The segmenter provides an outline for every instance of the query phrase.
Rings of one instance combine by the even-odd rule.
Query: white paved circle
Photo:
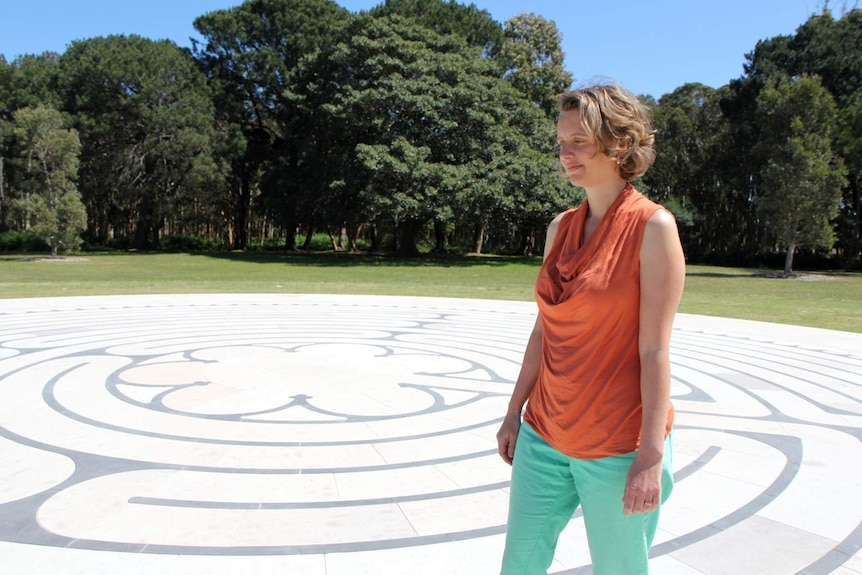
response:
[[[275,573],[335,575],[417,573],[496,574],[505,528],[509,468],[497,457],[495,438],[536,312],[532,303],[426,298],[301,295],[184,295],[0,300],[0,549],[5,573]],[[673,395],[678,415],[674,436],[676,489],[664,509],[652,565],[657,574],[862,574],[862,335],[680,315],[673,334]],[[582,521],[578,515],[563,534],[551,573],[590,573]]]

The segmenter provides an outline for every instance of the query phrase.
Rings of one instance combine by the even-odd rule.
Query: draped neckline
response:
[[[595,254],[612,225],[616,214],[624,203],[635,194],[635,190],[631,183],[627,183],[609,207],[599,223],[588,238],[584,240],[584,233],[586,218],[589,212],[589,204],[587,199],[572,213],[573,220],[567,234],[558,239],[563,243],[560,247],[558,259],[556,265],[562,281],[568,281],[576,277],[581,269]]]

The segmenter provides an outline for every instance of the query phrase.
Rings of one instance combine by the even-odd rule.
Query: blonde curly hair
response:
[[[600,151],[617,161],[621,177],[628,181],[635,179],[643,175],[653,163],[655,159],[654,141],[655,133],[652,124],[650,111],[637,97],[623,87],[616,85],[595,85],[562,93],[559,97],[559,112],[579,110],[583,129]]]

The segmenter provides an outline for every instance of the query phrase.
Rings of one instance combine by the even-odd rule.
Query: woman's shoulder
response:
[[[643,244],[648,245],[654,242],[666,241],[675,238],[678,243],[678,230],[676,220],[672,213],[662,206],[657,204],[657,208],[646,220],[644,234]]]
[[[668,221],[675,225],[675,219],[672,213],[661,204],[651,199],[635,188],[633,190],[631,208],[639,214],[641,220],[648,224],[651,222],[656,222],[653,226],[658,226],[667,225]]]
[[[659,204],[655,204],[655,209],[647,219],[647,226],[655,228],[662,228],[670,226],[676,228],[676,223],[675,216],[665,207]]]
[[[556,215],[549,225],[550,226],[558,227],[562,221],[574,215],[581,207],[574,207],[566,210]]]
[[[548,227],[548,236],[552,237],[562,225],[569,223],[571,219],[577,212],[581,208],[571,208],[560,213],[551,221]]]
[[[567,224],[571,221],[571,217],[577,212],[578,208],[572,208],[558,214],[550,223],[547,228],[545,244],[545,254],[546,256],[554,242],[554,240],[561,226]]]

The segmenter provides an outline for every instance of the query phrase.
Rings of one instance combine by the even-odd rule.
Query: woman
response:
[[[648,573],[648,552],[656,529],[660,507],[672,489],[670,432],[673,416],[670,394],[669,345],[673,320],[683,290],[685,265],[674,216],[640,194],[629,182],[645,173],[655,157],[649,111],[630,93],[619,86],[595,86],[561,94],[557,141],[561,169],[572,184],[585,188],[587,200],[579,207],[562,213],[551,222],[547,232],[544,262],[535,285],[539,316],[530,337],[506,416],[497,435],[500,456],[513,466],[507,536],[502,575],[545,574],[552,562],[558,537],[579,505],[582,509],[595,575],[639,575]]]

